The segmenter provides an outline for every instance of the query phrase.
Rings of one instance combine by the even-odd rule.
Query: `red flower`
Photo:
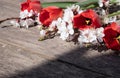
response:
[[[28,10],[28,11],[33,10],[33,11],[38,13],[38,11],[39,13],[42,8],[40,2],[41,1],[35,0],[28,0],[25,2],[21,3],[21,11]]]
[[[105,37],[103,38],[106,45],[109,49],[118,50],[120,50],[120,26],[119,26],[115,23],[114,22],[112,23],[106,27],[104,31]]]
[[[51,7],[47,7],[43,9],[42,9],[41,13],[40,11],[39,19],[42,24],[46,26],[49,26],[52,21],[58,19],[56,18],[62,17],[63,13],[63,10],[62,9],[55,6],[49,6]]]
[[[82,29],[91,28],[97,28],[101,26],[100,18],[99,17],[96,13],[96,12],[90,9],[89,10],[82,12],[82,13],[75,16],[74,17],[73,21],[74,25],[74,28]]]

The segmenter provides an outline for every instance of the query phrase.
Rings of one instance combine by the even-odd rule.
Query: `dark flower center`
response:
[[[87,25],[91,25],[92,22],[91,19],[87,18],[85,20],[85,24]]]
[[[79,13],[75,10],[72,10],[74,15],[77,15]]]

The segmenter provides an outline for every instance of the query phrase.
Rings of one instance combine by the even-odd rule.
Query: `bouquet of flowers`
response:
[[[80,46],[93,45],[99,44],[105,46],[109,49],[120,51],[120,24],[119,26],[117,22],[120,18],[120,1],[118,0],[94,0],[94,2],[91,2],[89,1],[85,3],[80,3],[74,2],[74,4],[67,6],[62,6],[62,8],[58,6],[52,5],[45,7],[43,7],[39,0],[28,0],[25,2],[21,3],[21,9],[19,18],[15,21],[11,21],[11,22],[14,26],[21,27],[29,28],[31,26],[38,26],[38,28],[40,31],[40,41],[48,39],[53,38],[56,36],[58,36],[63,40],[70,42],[72,41],[80,45]],[[57,1],[56,4],[58,4]]]

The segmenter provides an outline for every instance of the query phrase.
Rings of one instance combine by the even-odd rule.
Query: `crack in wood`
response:
[[[57,59],[57,61],[62,63],[70,65],[76,67],[76,68],[88,71],[94,73],[107,77],[114,77],[111,75],[105,74],[91,69],[80,66],[77,65],[63,60],[59,59]]]

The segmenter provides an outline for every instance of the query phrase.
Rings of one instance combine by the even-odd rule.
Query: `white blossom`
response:
[[[99,7],[108,6],[110,1],[108,0],[98,0],[98,3]]]
[[[104,1],[104,5],[107,6],[108,6],[110,1],[108,0],[105,2]]]
[[[103,9],[102,8],[101,15],[105,16],[103,15],[106,15],[106,11]]]
[[[103,0],[98,0],[98,3],[99,7],[103,7]]]
[[[79,42],[82,43],[91,43],[95,41],[96,41],[96,39],[95,30],[93,29],[87,29],[83,30],[80,30],[80,35],[78,39]]]
[[[52,22],[49,28],[52,29],[50,28],[54,28],[54,26],[56,26],[58,30],[59,35],[60,33],[60,37],[62,40],[66,40],[69,36],[74,34],[73,21],[74,16],[74,12],[81,13],[82,11],[81,9],[80,11],[80,6],[78,5],[73,5],[68,7],[66,7],[68,8],[64,10],[64,14],[62,18],[58,18],[57,20]]]
[[[74,31],[72,23],[71,23],[67,25],[68,33],[71,35],[75,34],[74,33]]]
[[[52,22],[49,26],[49,30],[52,31],[55,29],[57,21],[52,21]]]
[[[62,24],[62,18],[59,18],[55,21],[58,21],[56,23],[57,29],[60,29]]]
[[[23,19],[27,17],[30,17],[34,15],[33,9],[32,11],[31,9],[29,13],[28,10],[23,10],[25,11],[21,11],[20,14],[20,18]]]
[[[74,15],[72,10],[70,9],[65,9],[64,11],[63,20],[67,22],[72,22]]]
[[[118,17],[114,16],[112,17],[104,17],[103,19],[103,23],[106,24],[114,22],[116,22],[117,18]]]
[[[21,26],[28,28],[30,28],[28,27],[34,25],[34,23],[35,21],[33,19],[29,18],[30,19],[22,20],[20,22]]]
[[[34,15],[35,14],[32,9],[31,11],[30,9],[30,12],[28,12],[28,17],[30,17]]]
[[[69,35],[73,35],[74,33],[74,31],[72,23],[70,23],[66,24],[66,22],[62,20],[60,24],[59,25],[58,27],[57,25],[58,31],[59,35],[60,33],[60,37],[62,40],[66,40],[69,36]],[[60,22],[60,21],[59,20],[59,22]]]
[[[67,8],[67,9],[76,10],[78,13],[80,10],[80,6],[78,5],[73,4],[72,6],[68,7]]]
[[[102,21],[103,21],[103,24],[108,24],[109,22],[109,18],[108,17],[104,17]]]
[[[20,24],[15,20],[13,20],[9,22],[14,26],[19,27],[20,27]]]
[[[20,18],[23,19],[27,17],[28,17],[28,10],[23,10],[25,11],[21,11],[20,14]]]
[[[38,18],[35,19],[35,23],[36,22],[41,25],[43,24],[40,22],[40,17],[39,19],[40,15],[40,14],[39,12],[36,16]]]
[[[78,40],[80,44],[85,43],[97,43],[97,41],[98,39],[100,43],[101,42],[104,41],[102,39],[104,36],[104,32],[103,34],[104,28],[101,27],[101,28],[94,29],[94,28],[82,30],[80,30],[80,34]]]
[[[103,37],[105,36],[104,32],[104,28],[102,27],[98,28],[96,30],[96,35],[99,42],[103,42]]]
[[[114,16],[109,18],[109,23],[116,22],[117,18],[118,17]]]
[[[46,35],[46,31],[45,30],[41,30],[40,32],[40,36],[43,37]]]

